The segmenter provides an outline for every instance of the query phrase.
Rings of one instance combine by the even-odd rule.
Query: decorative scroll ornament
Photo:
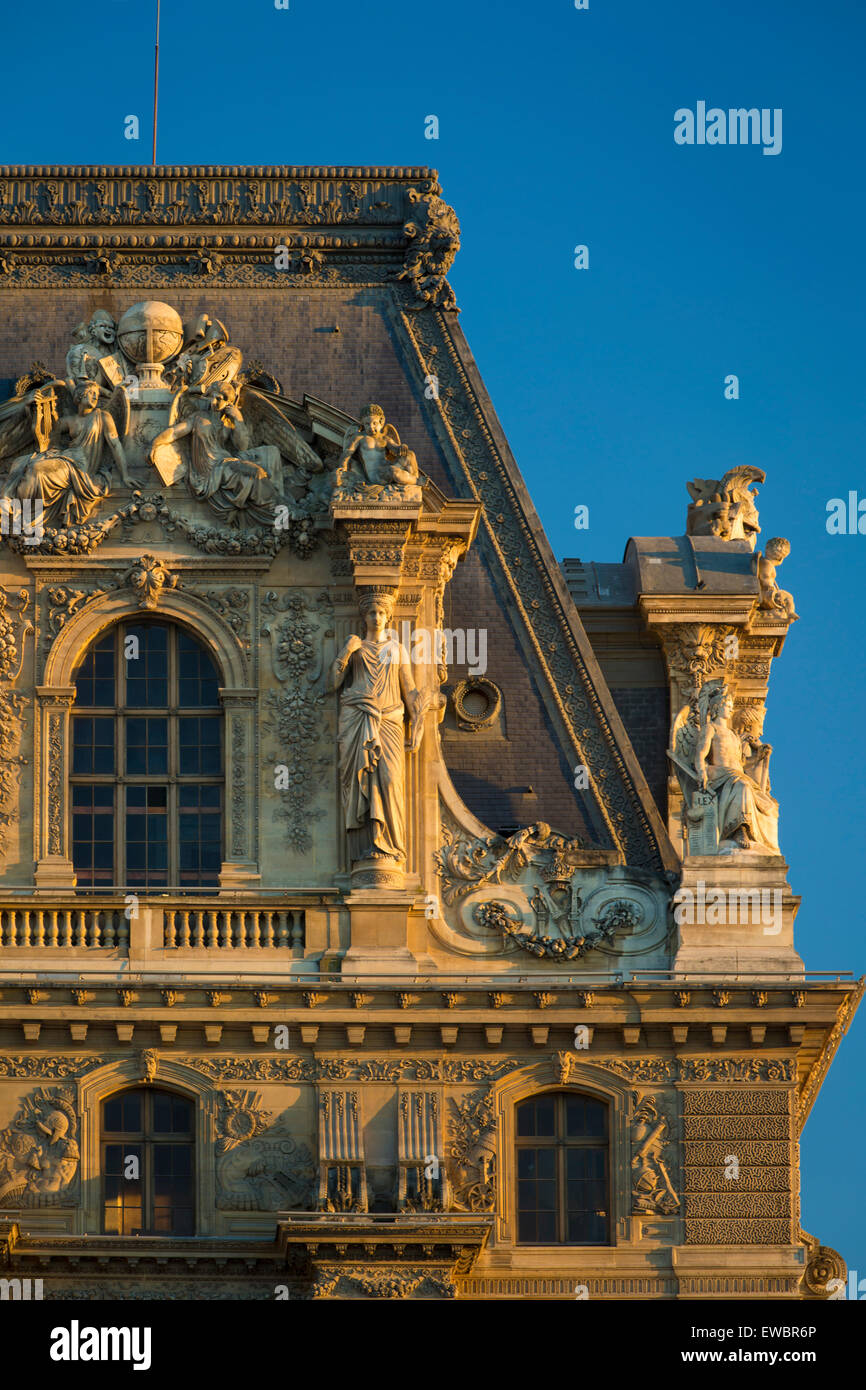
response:
[[[539,935],[524,923],[512,905],[494,901],[476,905],[473,916],[480,926],[497,931],[533,956],[559,960],[570,960],[582,957],[604,942],[611,940],[617,931],[633,931],[642,921],[642,912],[637,904],[623,899],[608,904],[595,922],[597,929],[574,935],[563,934],[555,937]]]
[[[40,1207],[70,1203],[80,1155],[77,1140],[78,1123],[73,1089],[39,1089],[23,1098],[11,1125],[0,1133],[0,1206]]]
[[[810,1295],[817,1298],[828,1298],[830,1294],[829,1286],[832,1280],[834,1291],[845,1286],[847,1271],[846,1263],[840,1254],[832,1248],[821,1244],[818,1239],[801,1229],[799,1233],[800,1238],[807,1247],[806,1267],[803,1277],[803,1285]]]
[[[530,864],[536,864],[550,883],[564,883],[571,880],[584,847],[580,839],[571,839],[552,831],[547,823],[539,822],[525,827],[507,839],[495,834],[473,838],[443,825],[444,845],[435,855],[443,887],[443,900],[450,904],[489,884],[498,884],[506,880],[518,881]]]
[[[271,1112],[262,1108],[261,1096],[255,1091],[227,1091],[220,1094],[220,1111],[217,1130],[216,1148],[218,1154],[225,1154],[242,1142],[255,1137],[264,1130],[270,1117]]]
[[[324,642],[333,637],[331,597],[323,590],[309,606],[302,592],[291,592],[280,597],[272,590],[265,595],[263,606],[267,613],[287,615],[278,623],[270,620],[262,629],[263,636],[270,639],[275,676],[286,686],[284,690],[267,692],[266,702],[271,714],[263,726],[277,735],[278,745],[273,755],[281,804],[276,814],[286,823],[288,844],[298,852],[306,852],[311,846],[310,825],[325,814],[323,809],[310,807],[324,774],[331,764],[329,758],[313,756],[321,733],[325,696],[322,686]]]
[[[671,1214],[681,1205],[674,1189],[666,1164],[666,1153],[670,1143],[670,1125],[666,1116],[660,1113],[656,1100],[647,1097],[636,1107],[632,1121],[632,1172],[633,1210],[637,1213]]]
[[[129,571],[126,576],[126,585],[137,593],[144,608],[150,610],[156,609],[164,590],[176,588],[178,577],[174,575],[152,554],[145,554]]]

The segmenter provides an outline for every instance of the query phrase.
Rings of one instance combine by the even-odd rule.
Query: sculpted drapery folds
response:
[[[3,490],[3,498],[42,503],[44,524],[56,527],[80,525],[87,521],[110,487],[110,455],[113,459],[124,483],[131,486],[125,455],[113,415],[99,406],[100,388],[95,381],[84,381],[75,388],[74,399],[77,413],[62,415],[52,432],[59,442],[49,444],[40,452],[21,456],[12,463]],[[47,391],[38,389],[31,397],[37,411],[46,403]],[[60,387],[63,395],[68,396],[64,383],[49,383]],[[63,435],[70,437],[68,447],[62,444]]]
[[[256,524],[273,525],[276,507],[283,497],[282,465],[279,451],[274,445],[251,446],[250,432],[227,387],[216,383],[205,393],[190,393],[187,418],[158,436],[154,448],[161,448],[190,435],[189,487],[192,493],[205,502],[224,521],[232,521],[241,510]]]
[[[179,486],[214,512],[223,525],[219,533],[229,539],[245,528],[272,542],[278,523],[287,539],[315,513],[325,511],[334,475],[312,442],[317,428],[328,452],[359,426],[345,413],[331,406],[319,411],[316,427],[305,408],[282,399],[278,381],[256,365],[243,369],[243,352],[229,343],[226,326],[204,314],[185,324],[171,305],[148,300],[126,309],[118,323],[103,309],[76,328],[64,362],[65,376],[57,376],[38,363],[17,381],[14,397],[0,404],[0,504],[11,513],[13,502],[41,502],[46,548],[79,552],[80,540],[102,501],[110,496],[112,466],[128,489],[147,487],[154,469],[163,488]],[[173,519],[196,544],[201,540],[193,523],[183,514]],[[111,516],[98,523],[111,529]]]
[[[670,752],[684,796],[689,822],[695,833],[690,835],[691,853],[726,853],[750,849],[778,855],[778,804],[768,792],[768,760],[772,749],[750,734],[738,734],[732,727],[733,701],[724,680],[717,678],[701,685],[695,707],[686,704],[674,720]]]
[[[334,661],[331,674],[331,687],[342,690],[339,719],[339,760],[343,805],[351,860],[404,860],[405,854],[404,763],[404,720],[407,709],[410,717],[410,750],[415,751],[420,745],[423,727],[424,698],[414,685],[408,654],[403,646],[385,635],[393,612],[394,592],[373,587],[362,596],[359,605],[367,630],[365,639],[352,635]]]

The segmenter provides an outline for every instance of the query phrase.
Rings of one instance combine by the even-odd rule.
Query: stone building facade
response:
[[[430,169],[3,168],[0,177],[0,1249],[8,1278],[42,1278],[45,1298],[824,1298],[844,1263],[799,1226],[798,1135],[862,992],[862,981],[807,974],[794,946],[795,897],[781,848],[762,729],[771,668],[797,615],[775,572],[788,543],[759,541],[754,469],[690,483],[685,535],[630,539],[621,565],[556,564],[461,331],[448,276],[460,228]]]

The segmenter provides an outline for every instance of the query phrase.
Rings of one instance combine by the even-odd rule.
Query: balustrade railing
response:
[[[295,959],[303,958],[305,947],[305,909],[267,905],[220,904],[211,898],[197,901],[185,898],[170,904],[142,898],[130,909],[129,897],[117,902],[71,900],[36,903],[31,898],[18,902],[0,901],[0,949],[37,950],[45,948],[63,948],[76,951],[111,950],[126,955],[145,949],[190,950],[255,950],[279,948]]]
[[[305,936],[305,914],[303,909],[292,908],[199,906],[186,904],[164,909],[164,944],[167,949],[185,948],[230,949],[284,948],[299,958],[303,955]]]
[[[123,905],[36,905],[31,904],[0,905],[0,946],[10,948],[62,947],[80,949],[98,948],[128,950],[130,925]]]

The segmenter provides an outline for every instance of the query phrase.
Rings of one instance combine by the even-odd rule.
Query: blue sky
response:
[[[764,536],[787,535],[793,549],[780,574],[801,615],[774,670],[765,733],[774,747],[773,788],[782,805],[781,841],[794,891],[803,895],[796,940],[809,969],[864,971],[861,868],[864,790],[858,776],[863,709],[865,536],[829,536],[825,526],[827,501],[856,489],[864,497],[864,217],[862,72],[866,69],[866,22],[859,0],[592,1],[584,12],[568,0],[438,0],[434,6],[386,0],[290,0],[286,11],[264,0],[199,5],[163,0],[161,48],[160,163],[431,164],[462,221],[463,245],[452,275],[466,333],[557,556],[618,561],[630,534],[677,534],[684,530],[687,478],[717,477],[736,463],[754,463],[768,472],[759,505]],[[3,19],[7,60],[0,104],[0,161],[7,163],[137,163],[150,161],[154,5],[115,0],[87,16],[51,0],[39,5],[38,45],[28,7],[14,6]],[[846,1037],[803,1136],[803,1225],[866,1274],[866,1216],[857,1153],[863,1137],[863,1020]],[[783,109],[783,151],[773,158],[756,147],[677,146],[673,139],[675,109],[707,105]],[[590,506],[590,531],[575,532],[570,521],[579,502]],[[725,401],[722,383],[729,372],[739,376],[740,400]],[[141,141],[124,140],[124,117],[140,117]],[[573,269],[574,245],[589,246],[589,270]],[[423,138],[428,114],[439,117],[439,140]]]

